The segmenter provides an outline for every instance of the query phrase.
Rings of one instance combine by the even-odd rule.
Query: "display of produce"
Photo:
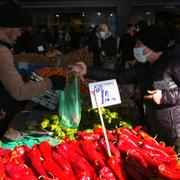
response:
[[[151,179],[156,180],[180,179],[180,166],[177,155],[172,147],[166,146],[164,143],[158,142],[144,131],[143,131],[139,125],[133,129],[122,127],[111,130],[112,131],[106,130],[109,144],[111,152],[111,156],[108,156],[107,149],[104,138],[103,130],[98,127],[93,129],[93,132],[87,132],[79,131],[76,139],[72,140],[66,136],[63,142],[57,145],[53,146],[47,141],[40,142],[39,144],[35,144],[30,148],[24,145],[16,146],[13,150],[0,148],[0,175],[1,179],[28,180],[42,179],[51,180],[67,180],[71,179],[84,180],[143,180]]]
[[[77,134],[78,130],[77,128],[72,129],[70,128],[66,128],[60,124],[60,121],[58,115],[54,114],[53,115],[49,115],[44,117],[42,121],[40,122],[39,127],[44,130],[44,129],[48,131],[53,133],[53,137],[55,137],[57,139],[62,139],[67,136],[71,139],[74,139],[76,134]]]
[[[71,139],[75,139],[77,135],[78,130],[81,131],[93,132],[93,129],[97,127],[101,127],[98,111],[91,108],[83,108],[81,114],[81,120],[80,124],[78,128],[66,128],[60,124],[60,120],[57,114],[48,114],[50,115],[45,114],[41,120],[34,124],[29,125],[28,128],[30,130],[37,130],[37,127],[42,130],[48,131],[52,133],[52,136],[56,138],[57,139],[62,139],[67,136]],[[107,108],[101,108],[102,114],[104,119],[105,125],[109,130],[115,129],[117,127],[121,126],[125,127],[132,128],[132,126],[129,121],[125,121],[123,117],[118,113]]]
[[[169,180],[173,179],[180,180],[180,168],[179,159],[173,147],[167,146],[162,142],[158,142],[152,137],[138,126],[133,129],[132,125],[133,119],[127,111],[127,109],[122,107],[120,108],[113,107],[101,108],[102,115],[106,128],[107,140],[104,136],[101,124],[98,110],[87,107],[83,107],[81,114],[81,121],[78,128],[66,128],[60,124],[61,120],[57,114],[45,114],[40,121],[30,124],[28,128],[30,132],[37,131],[46,132],[52,136],[37,137],[27,136],[23,139],[11,142],[2,142],[0,150],[0,179],[5,180],[34,180],[38,179],[47,180],[106,180]],[[66,75],[67,79],[74,75],[67,69],[53,69],[45,68],[36,70],[37,74],[43,77],[47,77],[51,75],[60,74]],[[89,80],[80,83],[81,93],[89,94],[87,85]],[[108,140],[109,148],[106,145]]]

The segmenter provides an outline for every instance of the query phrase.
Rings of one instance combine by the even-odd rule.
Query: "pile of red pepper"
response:
[[[46,141],[36,144],[31,148],[23,145],[15,147],[13,150],[0,148],[0,179],[15,180],[33,180],[37,179],[54,180],[112,180],[141,180],[154,179],[158,180],[175,179],[180,179],[180,164],[178,164],[178,158],[173,148],[165,146],[163,143],[159,143],[145,132],[138,127],[132,130],[121,127],[110,132],[107,129],[107,134],[112,155],[108,156],[106,145],[103,132],[101,128],[95,128],[93,133],[83,132],[78,132],[78,139],[74,140],[70,140],[67,136],[62,143],[53,147]]]

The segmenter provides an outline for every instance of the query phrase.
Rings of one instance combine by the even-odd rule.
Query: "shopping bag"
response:
[[[79,125],[81,117],[81,109],[80,96],[79,81],[77,76],[73,76],[69,78],[69,80],[68,84],[63,91],[60,91],[59,96],[59,111],[58,109],[59,114],[60,124],[61,124],[65,127],[70,128],[77,128]]]

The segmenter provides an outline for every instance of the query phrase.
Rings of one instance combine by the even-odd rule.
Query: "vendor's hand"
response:
[[[156,104],[160,105],[162,102],[162,90],[155,90],[151,91],[149,89],[148,92],[150,95],[143,96],[145,97],[143,98],[147,100],[151,100],[154,101]]]
[[[79,75],[77,76],[82,76],[86,74],[87,72],[87,67],[84,62],[78,62],[74,65],[71,65],[72,69],[73,72],[77,74]]]

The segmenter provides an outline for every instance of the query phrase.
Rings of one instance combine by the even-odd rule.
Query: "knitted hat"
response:
[[[5,3],[0,6],[0,26],[3,27],[22,27],[26,25],[28,21],[27,18],[27,17],[23,9],[17,4],[13,1],[9,1]]]
[[[156,52],[160,52],[165,50],[169,47],[168,46],[170,39],[170,37],[167,29],[161,27],[153,26],[149,26],[145,28],[136,33],[136,39],[140,40],[144,45],[153,50]]]

